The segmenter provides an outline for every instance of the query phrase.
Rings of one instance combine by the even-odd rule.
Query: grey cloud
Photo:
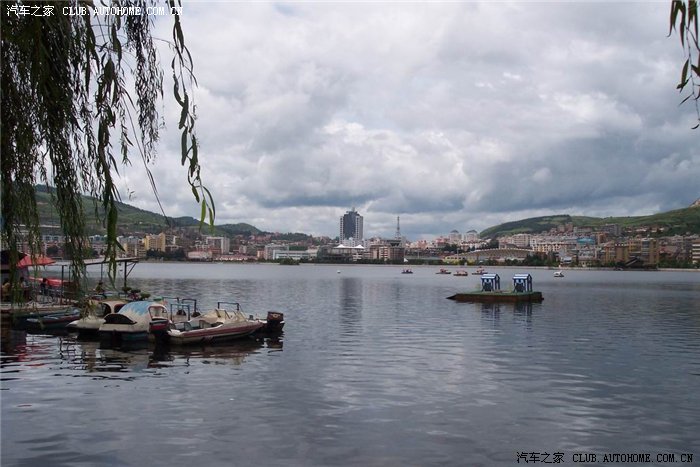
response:
[[[219,222],[249,222],[269,230],[307,230],[314,234],[337,235],[337,218],[353,205],[364,212],[368,234],[393,235],[396,215],[402,215],[402,230],[411,235],[430,235],[474,228],[478,230],[502,221],[553,213],[629,215],[685,206],[698,197],[699,162],[691,107],[678,107],[681,97],[674,91],[681,64],[678,39],[667,37],[668,5],[655,3],[623,4],[581,3],[494,3],[388,4],[222,3],[188,4],[183,26],[195,60],[199,89],[195,92],[204,179],[218,201]],[[164,107],[168,122],[155,171],[164,205],[174,215],[199,215],[185,182],[185,172],[179,164],[177,109],[170,102]],[[147,186],[137,170],[128,171],[129,186]],[[139,203],[150,204],[147,194],[138,194]]]

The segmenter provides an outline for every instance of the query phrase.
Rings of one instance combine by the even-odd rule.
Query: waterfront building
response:
[[[389,240],[379,243],[371,244],[369,248],[369,259],[374,260],[380,260],[386,262],[403,262],[405,257],[405,249],[401,244],[400,240]]]
[[[276,259],[276,254],[285,251],[289,251],[289,245],[284,244],[269,244],[264,247],[263,259],[270,260]]]
[[[692,244],[692,251],[691,255],[692,261],[695,264],[700,264],[700,242],[697,242]]]
[[[363,226],[363,217],[353,207],[351,210],[346,212],[340,219],[340,231],[339,240],[341,244],[345,243],[346,245],[348,240],[352,239],[352,243],[359,245],[364,237]]]
[[[621,226],[618,224],[606,224],[599,228],[599,230],[608,234],[611,236],[615,237],[619,237],[621,235],[622,231]]]
[[[194,250],[196,251],[191,251],[187,253],[187,259],[193,261],[212,261],[213,257],[212,256],[212,252],[207,250]]]
[[[502,247],[511,246],[517,248],[521,248],[526,249],[530,247],[531,234],[520,233],[509,236],[506,236],[499,239],[499,246]]]
[[[563,252],[566,254],[576,249],[578,244],[576,237],[564,236],[532,236],[530,240],[530,246],[535,252],[542,253],[558,253]]]
[[[122,257],[137,257],[141,258],[146,257],[146,249],[144,244],[143,239],[135,236],[130,236],[126,237],[119,237],[118,241],[121,245],[124,251],[119,255]]]
[[[462,238],[460,233],[456,230],[452,230],[449,234],[448,238],[449,244],[458,244],[461,242]]]
[[[629,254],[630,258],[635,258],[642,262],[645,265],[657,265],[659,260],[659,251],[656,238],[635,238],[629,240],[628,244],[629,246]]]
[[[304,250],[273,250],[273,260],[290,259],[297,261],[305,260],[309,260],[316,257],[316,251]]]
[[[602,258],[603,263],[627,263],[630,259],[629,248],[626,242],[609,242],[602,246]]]
[[[489,249],[470,251],[471,252],[450,255],[443,258],[444,262],[456,264],[462,262],[466,262],[470,264],[476,264],[487,261],[505,262],[506,260],[517,261],[521,261],[534,253],[531,249],[508,248],[498,248],[496,249]]]
[[[204,239],[209,249],[215,257],[224,254],[228,254],[230,250],[230,239],[227,237],[222,237],[206,236]]]
[[[166,234],[163,232],[157,235],[147,235],[144,239],[144,247],[147,251],[152,250],[163,252],[167,251],[166,250]]]
[[[464,239],[463,237],[464,242],[473,243],[478,242],[479,240],[479,234],[474,230],[468,230],[464,235]]]
[[[340,262],[354,262],[364,258],[366,249],[362,245],[352,246],[341,244],[336,246],[324,246],[318,249],[318,257],[319,261]]]

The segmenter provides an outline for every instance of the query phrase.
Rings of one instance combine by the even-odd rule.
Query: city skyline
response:
[[[642,215],[688,206],[699,196],[700,163],[693,105],[682,105],[676,86],[684,58],[677,36],[668,37],[668,3],[613,4],[549,3],[345,4],[304,4],[206,2],[184,5],[182,24],[193,57],[198,86],[194,94],[203,178],[215,198],[218,224],[245,222],[262,229],[335,236],[337,213],[356,205],[374,236],[393,237],[397,215],[405,237],[426,239],[456,228],[481,230],[506,221],[562,213],[603,217]],[[185,174],[180,164],[177,108],[167,99],[164,107],[165,127],[153,169],[166,216],[198,216],[198,208],[189,191],[181,189]],[[156,213],[160,210],[140,167],[126,167],[118,184],[127,202]],[[169,38],[168,21],[158,18],[158,36]]]

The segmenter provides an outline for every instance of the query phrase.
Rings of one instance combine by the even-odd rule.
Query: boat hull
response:
[[[477,292],[459,293],[446,298],[460,302],[494,303],[521,303],[523,302],[538,303],[544,300],[542,293],[538,291],[526,292],[497,292],[475,291]]]
[[[27,331],[31,332],[54,331],[65,330],[67,325],[80,316],[80,312],[77,308],[60,313],[55,313],[29,318],[26,319],[24,326]]]
[[[263,326],[262,323],[255,322],[245,325],[227,326],[225,325],[207,328],[193,329],[188,331],[170,330],[168,333],[168,339],[171,344],[178,345],[184,345],[201,344],[225,341],[238,339],[246,337],[257,331]]]

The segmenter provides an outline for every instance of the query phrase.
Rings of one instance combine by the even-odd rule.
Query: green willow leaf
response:
[[[0,12],[2,46],[0,50],[1,139],[2,170],[0,190],[3,219],[1,226],[2,244],[9,247],[11,256],[18,255],[17,246],[27,242],[31,252],[40,252],[39,218],[35,192],[37,183],[47,184],[66,241],[65,252],[72,257],[71,275],[79,281],[84,275],[84,262],[88,228],[82,203],[82,194],[90,196],[100,224],[107,232],[106,258],[110,261],[110,275],[116,272],[116,257],[123,249],[117,240],[119,192],[113,175],[118,174],[119,162],[130,165],[133,152],[138,153],[145,164],[154,160],[160,125],[157,102],[163,95],[163,70],[159,67],[158,51],[153,42],[154,21],[146,15],[146,6],[165,0],[120,0],[115,3],[122,7],[138,6],[144,13],[140,16],[55,15],[48,17],[11,14],[12,8],[52,7],[54,11],[81,6],[94,10],[93,2],[86,0],[56,0],[38,1],[12,0],[3,2]],[[197,187],[202,186],[195,135],[195,110],[188,90],[196,81],[191,56],[186,46],[180,18],[173,14],[173,51],[171,65],[174,83],[172,95],[180,107],[182,165],[187,164],[187,179],[197,203],[201,201]],[[167,0],[168,5],[180,7],[181,1]],[[158,197],[153,177],[149,175],[154,195]],[[9,274],[16,278],[14,266]]]

